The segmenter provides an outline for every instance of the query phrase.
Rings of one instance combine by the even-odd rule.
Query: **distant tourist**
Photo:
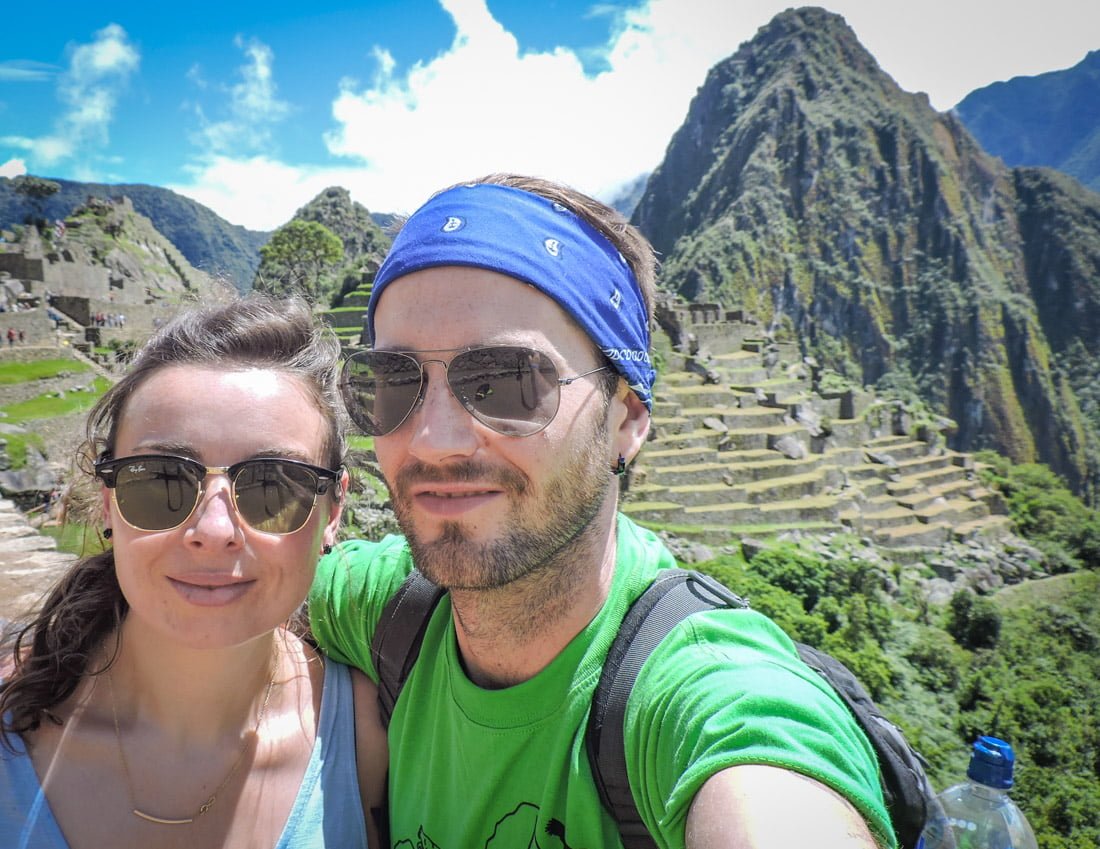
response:
[[[9,347],[13,347],[18,334],[14,327],[9,327],[7,333],[7,338]]]
[[[129,373],[106,393],[89,415],[83,457],[96,482],[89,516],[112,546],[73,565],[30,618],[7,635],[0,687],[0,846],[58,849],[70,846],[236,846],[341,849],[379,846],[369,811],[381,804],[387,756],[372,682],[333,660],[324,660],[308,641],[302,607],[319,555],[334,543],[348,485],[335,382],[340,345],[331,334],[317,330],[307,304],[254,298],[185,313],[158,331],[138,354]]]

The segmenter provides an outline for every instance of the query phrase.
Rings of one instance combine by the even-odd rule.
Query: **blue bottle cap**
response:
[[[980,736],[974,744],[970,762],[967,772],[968,777],[975,782],[997,789],[1010,789],[1013,785],[1014,753],[1011,745],[1003,740],[989,736]]]

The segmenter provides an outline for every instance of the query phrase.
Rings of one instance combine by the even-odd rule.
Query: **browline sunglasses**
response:
[[[145,454],[114,459],[100,458],[94,465],[95,474],[111,492],[120,515],[131,526],[142,531],[162,531],[176,528],[188,520],[199,503],[207,476],[224,473],[230,480],[233,502],[239,515],[250,527],[262,532],[282,535],[294,533],[303,527],[312,515],[318,496],[324,495],[339,479],[342,472],[286,458],[257,458],[245,460],[226,467],[208,467],[191,458],[158,454]]]
[[[389,351],[360,351],[347,358],[342,370],[341,391],[349,416],[369,436],[385,436],[399,428],[423,399],[428,380],[424,368],[429,362],[443,365],[450,392],[475,419],[498,433],[520,437],[533,435],[546,427],[558,412],[561,387],[587,376],[610,369],[609,364],[563,379],[548,356],[535,350],[518,346],[493,346],[458,349],[439,349],[403,352]],[[449,362],[437,359],[418,360],[414,354],[448,353],[458,351]]]

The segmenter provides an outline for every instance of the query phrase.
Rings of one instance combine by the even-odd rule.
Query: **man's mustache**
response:
[[[461,461],[444,465],[431,465],[417,461],[401,469],[395,480],[395,488],[399,491],[406,491],[413,486],[427,484],[468,483],[486,484],[492,487],[513,491],[519,494],[525,492],[529,484],[528,478],[517,470],[501,467],[478,461]]]

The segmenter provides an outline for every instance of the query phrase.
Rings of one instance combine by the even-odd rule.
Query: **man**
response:
[[[673,558],[656,538],[617,513],[618,477],[647,439],[654,374],[648,356],[654,261],[650,245],[614,211],[565,187],[529,178],[498,175],[439,193],[408,220],[376,277],[367,315],[373,350],[353,357],[345,368],[345,400],[354,419],[371,436],[404,536],[345,544],[321,563],[310,601],[314,632],[326,651],[377,676],[368,650],[382,609],[414,566],[449,592],[429,621],[419,657],[397,703],[389,729],[391,838],[393,847],[620,847],[615,822],[601,807],[584,748],[584,726],[603,661],[628,606]],[[631,788],[646,827],[661,847],[893,846],[894,841],[882,800],[873,750],[833,692],[799,661],[788,639],[760,613],[724,610],[695,615],[674,629],[642,668],[627,710],[625,737]]]

